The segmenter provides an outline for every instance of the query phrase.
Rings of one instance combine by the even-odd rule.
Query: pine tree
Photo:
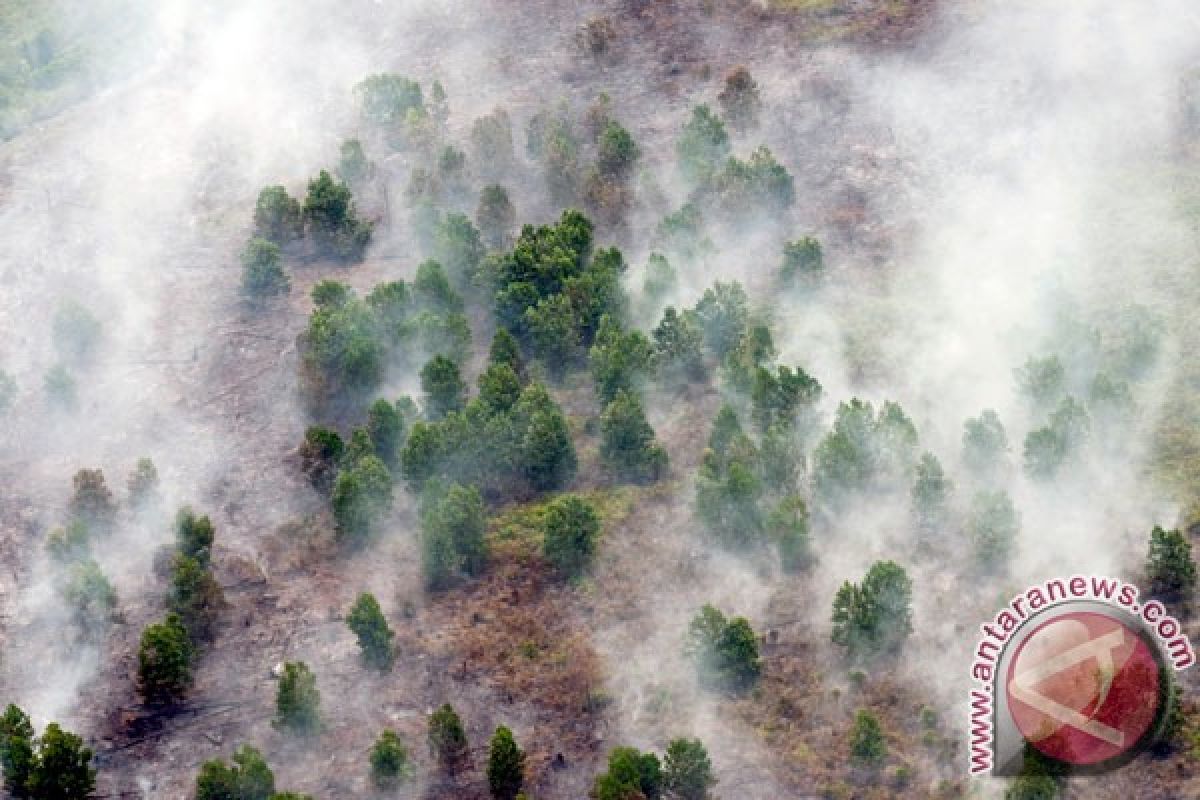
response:
[[[850,740],[850,753],[851,761],[859,766],[878,767],[887,756],[887,746],[882,729],[876,716],[866,709],[860,709],[856,714]]]
[[[1155,596],[1171,601],[1186,600],[1196,585],[1197,577],[1196,566],[1191,554],[1191,544],[1179,530],[1166,530],[1156,525],[1151,534],[1146,569],[1151,591]]]
[[[489,755],[486,771],[491,796],[497,800],[514,800],[522,787],[525,753],[520,750],[510,729],[501,725],[496,730],[490,742]]]
[[[168,614],[164,622],[149,626],[143,633],[138,655],[138,690],[149,705],[167,705],[181,701],[191,685],[194,649],[186,628],[177,614]]]
[[[394,647],[393,642],[394,632],[390,629],[375,597],[369,593],[362,593],[358,597],[347,619],[347,625],[357,637],[363,660],[368,666],[383,671],[391,670],[394,660]]]
[[[444,769],[451,771],[467,753],[467,739],[461,720],[450,704],[444,704],[429,717],[428,738],[431,755],[435,755]]]
[[[278,686],[276,698],[276,715],[273,723],[276,727],[303,734],[315,733],[320,727],[319,705],[320,701],[320,693],[316,686],[315,676],[303,662],[289,662],[284,664],[283,672]]]
[[[593,506],[577,495],[568,495],[555,499],[546,509],[543,522],[544,534],[543,553],[547,560],[564,576],[575,577],[585,570],[593,557],[600,528],[600,519]]]
[[[664,785],[671,797],[681,800],[707,800],[710,796],[709,791],[716,783],[710,759],[702,742],[698,739],[677,738],[670,742],[666,751],[664,761]]]
[[[370,775],[372,783],[376,788],[384,791],[393,790],[413,777],[414,769],[407,749],[398,735],[393,730],[384,730],[373,746],[370,755]]]

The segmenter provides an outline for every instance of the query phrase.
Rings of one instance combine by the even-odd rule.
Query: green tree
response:
[[[275,781],[273,773],[260,752],[249,745],[243,745],[237,749],[232,757],[232,766],[219,759],[209,760],[202,765],[196,781],[196,800],[269,800],[275,794]]]
[[[705,343],[719,360],[723,360],[742,337],[750,321],[749,300],[740,282],[723,283],[719,281],[706,290],[696,306],[695,311],[704,335]]]
[[[215,530],[210,518],[206,515],[200,516],[189,506],[184,506],[177,513],[175,523],[177,551],[183,555],[197,560],[202,566],[207,567],[211,559],[211,552],[215,536]]]
[[[821,384],[799,367],[793,369],[780,365],[773,374],[769,369],[760,366],[755,369],[751,392],[752,418],[760,431],[764,432],[773,425],[794,426],[802,416],[811,418],[823,392]]]
[[[347,618],[347,625],[356,636],[364,662],[370,667],[384,671],[391,670],[395,657],[393,639],[395,634],[388,625],[376,599],[371,593],[360,593]]]
[[[300,204],[296,199],[291,197],[283,186],[276,185],[263,188],[258,195],[254,213],[254,236],[282,246],[303,235],[303,217]]]
[[[706,372],[703,357],[703,333],[695,311],[686,310],[681,314],[673,307],[669,306],[664,310],[662,319],[652,332],[654,362],[662,378],[671,383],[685,383],[703,380]]]
[[[565,495],[554,500],[547,506],[543,519],[544,542],[543,553],[546,558],[559,572],[568,577],[577,576],[588,567],[594,554],[600,530],[600,518],[592,505],[577,495]]]
[[[334,483],[331,500],[339,538],[350,543],[359,544],[372,535],[393,504],[392,479],[385,463],[375,455],[371,454],[358,459],[352,466],[341,470]]]
[[[479,377],[479,400],[494,413],[506,413],[515,406],[519,399],[521,391],[520,381],[515,371],[507,363],[491,364]]]
[[[644,273],[642,293],[648,303],[656,305],[678,287],[678,274],[665,256],[656,252],[649,255]]]
[[[515,374],[521,375],[523,366],[519,345],[515,337],[506,328],[498,328],[493,338],[489,351],[489,365],[506,365],[512,369]]]
[[[366,156],[360,140],[356,139],[350,139],[342,142],[339,151],[340,155],[337,170],[338,177],[351,184],[361,181],[369,176],[372,166]]]
[[[640,150],[630,133],[616,121],[610,120],[604,128],[597,143],[597,166],[602,174],[619,179],[627,177],[640,155]]]
[[[521,444],[521,461],[525,477],[534,488],[543,491],[561,488],[569,484],[574,477],[577,467],[577,458],[566,420],[560,410],[555,406],[550,408],[538,409],[533,412]]]
[[[935,531],[945,523],[947,516],[947,504],[953,489],[953,484],[945,475],[940,463],[933,454],[927,452],[921,455],[915,470],[916,478],[911,491],[911,508],[914,519],[919,529],[926,532]]]
[[[696,481],[696,513],[708,532],[724,545],[736,549],[743,549],[759,542],[764,530],[764,521],[759,504],[764,490],[756,469],[758,454],[753,444],[743,431],[733,407],[725,403],[715,418]]]
[[[977,561],[983,568],[991,570],[1003,570],[1016,546],[1016,539],[1020,526],[1020,518],[1008,493],[1001,491],[978,491],[973,498],[967,522],[967,533]]]
[[[746,67],[739,65],[727,74],[722,91],[718,94],[718,101],[723,115],[735,129],[744,130],[756,125],[761,107],[761,100],[757,84]]]
[[[394,73],[381,73],[370,75],[354,87],[354,91],[359,100],[362,115],[367,121],[384,126],[392,127],[402,123],[408,118],[409,112],[425,113],[424,97],[420,85],[416,82]]]
[[[977,475],[986,476],[994,474],[1002,464],[1009,448],[1006,432],[995,411],[989,409],[982,412],[979,417],[966,420],[962,437],[963,457],[964,464]]]
[[[315,244],[322,255],[345,261],[360,261],[371,236],[371,224],[359,218],[352,197],[352,192],[345,183],[336,181],[323,169],[316,178],[309,182],[308,191],[303,207],[304,219]]]
[[[157,494],[159,479],[158,472],[151,458],[139,458],[134,469],[130,474],[127,480],[127,489],[129,496],[129,504],[135,509],[140,509],[150,504]]]
[[[397,466],[405,431],[405,420],[398,408],[383,398],[379,398],[369,407],[366,427],[376,455],[391,469]]]
[[[36,765],[29,777],[28,786],[29,796],[38,800],[70,800],[90,797],[95,788],[96,771],[91,766],[93,751],[84,746],[82,737],[64,730],[55,722],[48,725],[37,743]]]
[[[303,662],[288,662],[283,665],[283,673],[277,688],[276,701],[276,712],[273,724],[278,728],[302,734],[315,733],[321,726],[319,713],[320,693],[316,686],[315,676]]]
[[[833,625],[832,636],[833,642],[846,648],[847,655],[853,660],[898,650],[912,630],[911,617],[912,584],[905,570],[893,561],[874,563],[859,586],[845,581],[834,597],[832,620]]]
[[[730,157],[713,180],[714,199],[726,215],[734,219],[744,219],[755,213],[779,213],[788,208],[794,203],[795,193],[793,178],[766,146],[759,146],[745,161]]]
[[[485,253],[485,247],[479,230],[467,215],[457,212],[452,212],[445,215],[435,230],[434,243],[434,258],[444,266],[453,283],[460,290],[465,289],[476,276]]]
[[[681,170],[688,181],[695,185],[707,183],[731,154],[731,149],[729,137],[721,120],[707,105],[693,107],[692,114],[676,144],[676,153]]]
[[[813,560],[809,530],[807,505],[799,494],[789,494],[783,498],[767,517],[766,524],[767,532],[778,548],[781,566],[784,571],[790,573],[800,572],[810,566]]]
[[[337,466],[343,455],[345,446],[341,437],[335,430],[313,425],[306,430],[305,439],[299,450],[303,471],[313,486],[325,495],[331,492],[337,473]]]
[[[1025,438],[1023,454],[1025,470],[1032,478],[1043,481],[1052,479],[1058,475],[1064,466],[1078,455],[1090,432],[1090,419],[1083,407],[1073,397],[1065,396],[1052,414],[1046,426],[1031,431]]]
[[[382,791],[391,791],[413,778],[415,771],[407,748],[399,736],[393,730],[384,730],[373,746],[370,753],[370,776],[373,786]]]
[[[1016,777],[1005,791],[1004,800],[1055,800],[1059,795],[1058,783],[1053,776],[1042,774],[1024,774]]]
[[[475,213],[475,221],[485,245],[493,249],[499,249],[507,243],[516,223],[516,211],[507,191],[503,186],[494,184],[483,187]]]
[[[147,704],[156,706],[169,705],[182,701],[192,683],[192,663],[194,656],[194,648],[181,619],[177,614],[170,613],[163,622],[146,627],[142,635],[138,655],[138,689]]]
[[[823,251],[819,241],[809,235],[798,240],[786,242],[783,249],[783,260],[780,269],[780,277],[785,286],[803,285],[808,286],[814,285],[823,277],[825,268]]]
[[[467,754],[467,738],[460,718],[452,706],[448,702],[433,712],[429,719],[428,728],[428,738],[430,753],[436,757],[442,767],[451,772]]]
[[[469,575],[476,576],[482,573],[487,561],[486,528],[486,514],[480,492],[473,486],[453,485],[447,488],[428,513],[423,515],[423,529],[430,535],[450,542],[461,566]]]
[[[887,744],[880,724],[876,716],[866,709],[860,709],[856,713],[850,739],[850,759],[855,765],[869,767],[878,767],[887,758]]]
[[[280,250],[273,241],[255,236],[247,243],[240,256],[243,269],[242,286],[243,293],[252,298],[262,298],[279,294],[286,294],[290,287],[290,280],[282,268]]]
[[[0,768],[3,772],[4,786],[14,798],[29,798],[29,783],[37,764],[35,749],[35,731],[28,717],[23,710],[13,704],[9,704],[0,718]]]
[[[86,635],[103,631],[114,618],[117,602],[116,591],[96,562],[91,559],[87,560],[73,566],[63,594],[72,611],[76,624]]]
[[[498,726],[490,742],[486,772],[490,793],[497,800],[514,800],[520,791],[524,780],[523,772],[525,759],[525,754],[518,746],[510,729],[504,726]]]
[[[639,483],[656,481],[665,474],[668,462],[667,452],[655,441],[654,430],[646,420],[640,399],[635,395],[619,389],[612,401],[607,406],[601,416],[601,455],[607,465],[621,479]]]
[[[555,294],[537,301],[536,305],[525,310],[522,325],[528,332],[532,352],[544,365],[551,375],[560,376],[570,367],[577,353],[580,340],[576,311],[565,294]]]
[[[312,295],[316,307],[310,317],[307,328],[299,340],[302,363],[302,386],[311,401],[318,406],[357,403],[363,395],[374,391],[382,379],[385,351],[375,316],[367,305],[354,296],[348,286],[332,281],[323,281],[314,287]]]
[[[730,690],[743,690],[758,682],[762,669],[757,637],[745,617],[727,619],[723,613],[711,605],[705,605],[691,621],[685,639],[685,652],[695,661],[701,682],[707,685]]]
[[[1155,525],[1151,533],[1146,564],[1146,572],[1151,592],[1156,596],[1171,601],[1181,601],[1189,597],[1197,582],[1197,569],[1191,553],[1191,544],[1183,533],[1177,529],[1167,530]]]
[[[92,531],[104,533],[110,532],[114,526],[117,509],[112,492],[108,489],[102,469],[81,469],[72,477],[73,493],[68,502],[68,512],[72,520],[82,522]]]
[[[172,563],[171,581],[166,603],[169,611],[179,616],[193,643],[210,640],[213,635],[217,619],[225,604],[223,592],[206,565],[195,558],[182,554],[177,554]]]
[[[669,743],[664,757],[663,783],[668,795],[679,800],[707,800],[710,796],[709,791],[717,782],[713,774],[713,768],[706,749],[700,739],[676,738]]]
[[[72,300],[61,303],[56,310],[53,322],[53,338],[56,349],[61,359],[69,363],[82,363],[90,359],[102,334],[102,325],[92,312],[78,302]]]
[[[618,322],[608,315],[601,318],[599,329],[589,353],[589,364],[601,402],[606,404],[612,401],[619,390],[635,391],[643,376],[649,371],[653,358],[653,351],[650,343],[640,331],[624,331]]]
[[[472,125],[469,135],[474,160],[485,179],[494,179],[506,174],[515,165],[515,151],[510,115],[503,108],[496,108],[492,112],[477,119]]]
[[[1020,392],[1037,408],[1048,408],[1060,399],[1066,389],[1066,376],[1064,366],[1057,355],[1052,355],[1042,358],[1029,358],[1022,367],[1014,371]]]
[[[660,761],[654,753],[642,753],[631,747],[617,747],[609,753],[607,770],[596,777],[590,796],[593,800],[658,800],[662,795],[665,781]]]
[[[422,389],[425,399],[426,415],[431,419],[439,419],[449,412],[462,410],[466,395],[466,386],[461,377],[458,364],[445,356],[437,355],[422,368],[420,375]]]

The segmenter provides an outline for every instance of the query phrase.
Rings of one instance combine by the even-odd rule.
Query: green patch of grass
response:
[[[516,503],[501,509],[489,519],[487,533],[490,551],[500,558],[521,561],[540,556],[542,544],[544,514],[549,504],[559,495],[555,494],[525,503]],[[611,525],[617,523],[631,512],[641,497],[654,487],[617,486],[583,491],[576,493],[595,508],[602,521],[601,534]]]

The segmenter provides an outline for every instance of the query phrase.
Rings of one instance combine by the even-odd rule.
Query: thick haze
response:
[[[120,652],[130,682],[138,631],[160,615],[164,581],[154,575],[154,554],[170,537],[169,513],[186,501],[215,517],[222,583],[234,556],[270,570],[260,542],[282,522],[313,511],[315,500],[286,458],[309,423],[295,397],[295,346],[317,270],[296,266],[290,299],[260,319],[240,304],[238,260],[259,188],[279,182],[301,195],[306,179],[336,163],[338,143],[360,133],[350,88],[369,73],[391,71],[447,87],[450,139],[464,148],[471,121],[499,106],[511,113],[518,160],[523,159],[525,122],[541,106],[563,98],[580,111],[603,89],[644,151],[638,210],[623,238],[635,293],[660,211],[647,195],[652,185],[677,207],[685,195],[673,165],[673,141],[695,102],[715,103],[721,74],[745,62],[763,89],[764,125],[733,140],[739,157],[765,142],[796,178],[797,205],[787,216],[715,238],[718,252],[682,277],[676,304],[691,305],[713,278],[738,278],[766,305],[782,241],[815,232],[825,242],[831,280],[814,295],[786,299],[771,312],[780,364],[801,365],[824,384],[822,431],[849,397],[900,401],[957,486],[952,505],[963,512],[975,487],[960,466],[962,421],[994,408],[1007,428],[1012,468],[996,485],[1010,490],[1023,522],[1011,575],[979,583],[961,573],[966,548],[959,533],[923,556],[910,543],[907,493],[873,499],[813,536],[820,567],[798,578],[711,549],[692,531],[691,486],[673,446],[697,454],[711,425],[669,397],[650,395],[650,417],[671,451],[681,489],[661,507],[637,513],[614,536],[646,536],[663,574],[636,597],[637,624],[604,615],[592,641],[604,659],[620,727],[604,743],[658,747],[683,732],[734,743],[714,753],[725,796],[774,797],[767,754],[750,729],[698,689],[678,646],[687,621],[704,602],[825,644],[812,665],[840,680],[828,640],[830,602],[842,580],[858,581],[873,561],[888,557],[909,566],[915,585],[915,634],[902,671],[957,723],[976,628],[1011,591],[1056,575],[1087,571],[1134,577],[1152,524],[1176,525],[1178,502],[1146,477],[1150,438],[1177,357],[1178,287],[1192,279],[1195,239],[1163,174],[1179,145],[1181,76],[1200,62],[1200,12],[1187,0],[969,3],[942,16],[925,43],[879,54],[845,44],[792,52],[775,40],[759,51],[713,24],[697,33],[714,71],[668,99],[639,82],[640,65],[656,53],[630,21],[617,65],[580,77],[571,36],[590,13],[620,14],[621,3],[572,8],[454,2],[226,3],[205,9],[177,0],[146,4],[138,44],[145,61],[87,100],[0,145],[0,366],[18,381],[17,402],[0,423],[0,554],[0,688],[41,724],[56,718],[90,736],[86,697],[126,704],[132,695],[107,659]],[[1058,353],[1080,400],[1134,304],[1166,325],[1157,361],[1133,390],[1139,416],[1118,430],[1096,425],[1081,467],[1051,486],[1030,483],[1020,469],[1023,436],[1045,420],[1018,394],[1014,371],[1028,358]],[[71,645],[63,640],[58,568],[42,553],[45,533],[64,522],[73,473],[100,466],[119,500],[138,456],[152,456],[163,478],[163,509],[135,519],[123,509],[116,536],[94,549],[128,618],[114,645]],[[50,331],[56,308],[73,299],[104,323],[91,363],[77,367],[79,411],[58,412],[45,401],[42,375],[58,361]],[[364,290],[380,279],[410,278],[422,257],[403,212],[389,206],[364,266],[329,274]],[[362,558],[344,596],[369,585],[389,613],[418,591],[412,543],[389,545],[388,558]],[[557,216],[529,168],[510,181],[520,223]],[[372,151],[391,198],[403,196],[411,157]],[[864,230],[845,236],[834,205],[850,191],[866,196]],[[666,685],[676,696],[668,725],[643,720],[648,694]],[[1100,344],[1092,350],[1071,338],[1078,324],[1095,328]],[[353,710],[370,705],[369,691],[349,685],[345,701]],[[243,686],[261,665],[221,664]],[[395,525],[413,527],[408,502],[400,502]],[[375,194],[360,201],[366,214],[384,215]]]

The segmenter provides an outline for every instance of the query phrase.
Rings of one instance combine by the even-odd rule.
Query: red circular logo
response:
[[[1160,705],[1160,665],[1141,634],[1115,618],[1096,612],[1065,612],[1044,623],[1022,642],[1009,665],[1006,687],[1009,710],[1020,733],[1044,755],[1072,765],[1093,765],[1118,756],[1137,746],[1157,719]]]

